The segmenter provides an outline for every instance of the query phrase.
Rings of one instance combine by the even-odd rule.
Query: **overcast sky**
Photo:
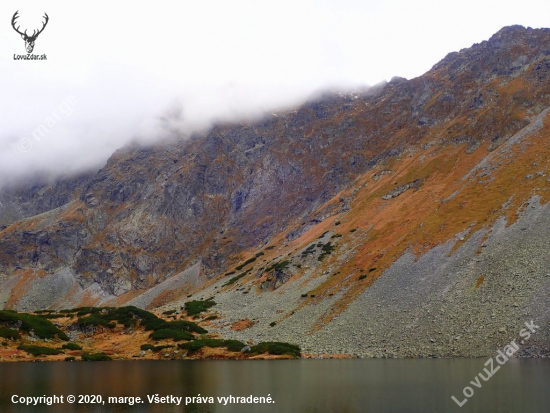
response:
[[[503,26],[517,24],[538,28],[550,26],[550,1],[489,1],[395,0],[391,1],[331,0],[254,0],[60,1],[21,1],[3,0],[0,4],[0,187],[7,181],[38,172],[45,176],[101,167],[113,151],[133,139],[158,140],[165,134],[158,119],[170,112],[176,127],[186,130],[205,126],[217,119],[242,119],[298,104],[319,90],[360,88],[399,76],[410,78],[423,74],[447,54],[486,40]],[[29,34],[41,27],[43,12],[49,15],[49,23],[36,41],[34,55],[47,54],[46,61],[14,61],[14,54],[26,55],[24,42],[11,26],[11,18],[17,9],[19,13],[18,25]],[[32,133],[43,125],[41,134]]]

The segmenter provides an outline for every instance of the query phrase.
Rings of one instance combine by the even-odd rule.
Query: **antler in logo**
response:
[[[17,33],[19,33],[25,42],[25,46],[28,53],[32,53],[34,46],[36,40],[39,34],[43,31],[47,24],[49,20],[48,14],[44,13],[45,23],[44,21],[42,27],[39,31],[34,30],[32,35],[30,36],[27,35],[27,31],[23,32],[19,31],[19,26],[16,28],[15,26],[16,20],[19,16],[18,15],[18,10],[13,16],[12,21],[12,26]]]

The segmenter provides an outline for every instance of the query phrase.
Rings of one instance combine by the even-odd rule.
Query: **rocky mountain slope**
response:
[[[179,307],[190,295],[201,298],[216,297],[220,319],[213,323],[226,336],[263,340],[274,337],[302,344],[305,351],[380,356],[452,356],[487,355],[516,336],[525,321],[535,320],[542,327],[525,345],[524,354],[542,355],[550,348],[549,314],[545,304],[550,292],[550,270],[547,263],[548,229],[550,69],[550,29],[503,28],[489,40],[447,56],[423,76],[410,80],[395,78],[376,92],[325,96],[290,112],[278,113],[251,124],[217,125],[208,133],[147,148],[126,148],[116,152],[100,172],[50,185],[10,188],[0,194],[0,307],[26,310],[130,303],[144,308]]]

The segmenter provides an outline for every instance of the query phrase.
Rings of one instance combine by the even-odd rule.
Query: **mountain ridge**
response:
[[[288,341],[307,341],[314,351],[329,343],[306,338],[327,331],[339,331],[335,320],[358,311],[358,303],[375,311],[363,298],[384,290],[387,302],[400,295],[387,286],[393,276],[414,290],[414,281],[397,267],[412,254],[419,263],[434,254],[454,269],[461,291],[472,282],[472,294],[465,298],[448,283],[437,293],[440,300],[451,296],[485,309],[473,292],[484,291],[499,298],[499,305],[518,305],[512,313],[526,312],[547,319],[546,311],[528,303],[510,303],[496,294],[498,277],[476,272],[466,273],[454,263],[458,255],[474,269],[494,234],[511,231],[531,206],[546,218],[548,156],[539,149],[548,144],[547,116],[550,105],[550,30],[509,26],[482,43],[449,54],[424,75],[411,80],[393,79],[375,92],[334,94],[249,124],[223,124],[185,140],[145,148],[133,147],[117,151],[98,173],[56,184],[52,189],[13,190],[0,194],[0,201],[23,205],[22,219],[0,228],[0,284],[5,288],[0,303],[4,308],[62,307],[80,304],[134,304],[142,307],[177,306],[189,295],[220,296],[221,331],[239,336],[238,332],[227,331],[227,324],[252,319],[251,331],[259,336],[289,334]],[[513,262],[509,270],[523,275],[511,281],[525,298],[535,295],[524,283],[527,276],[549,295],[543,264],[526,276]],[[509,316],[499,314],[485,345],[478,343],[484,353],[499,340],[499,329],[513,327]],[[395,328],[410,340],[408,349],[392,348],[396,356],[427,354],[410,349],[410,342],[419,338]],[[431,351],[438,355],[468,355],[467,347],[454,350],[447,344]],[[406,309],[424,322],[430,324],[421,300]],[[355,348],[331,348],[332,353],[363,351],[372,339],[364,336]],[[468,321],[460,314],[455,324],[448,326],[449,336],[458,336]],[[432,262],[425,267],[429,275],[447,279]],[[418,296],[441,312],[441,302],[417,292]],[[548,348],[548,333],[543,333],[537,348]],[[234,308],[243,299],[255,310]],[[298,317],[301,333],[288,324]],[[494,252],[494,266],[504,258]],[[377,342],[375,354],[383,355],[381,344]],[[354,336],[347,329],[341,335]]]

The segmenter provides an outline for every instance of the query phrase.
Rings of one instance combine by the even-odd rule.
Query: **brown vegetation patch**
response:
[[[253,326],[255,323],[251,320],[247,318],[247,319],[240,320],[235,322],[231,324],[231,329],[235,331],[241,331],[249,328]]]

